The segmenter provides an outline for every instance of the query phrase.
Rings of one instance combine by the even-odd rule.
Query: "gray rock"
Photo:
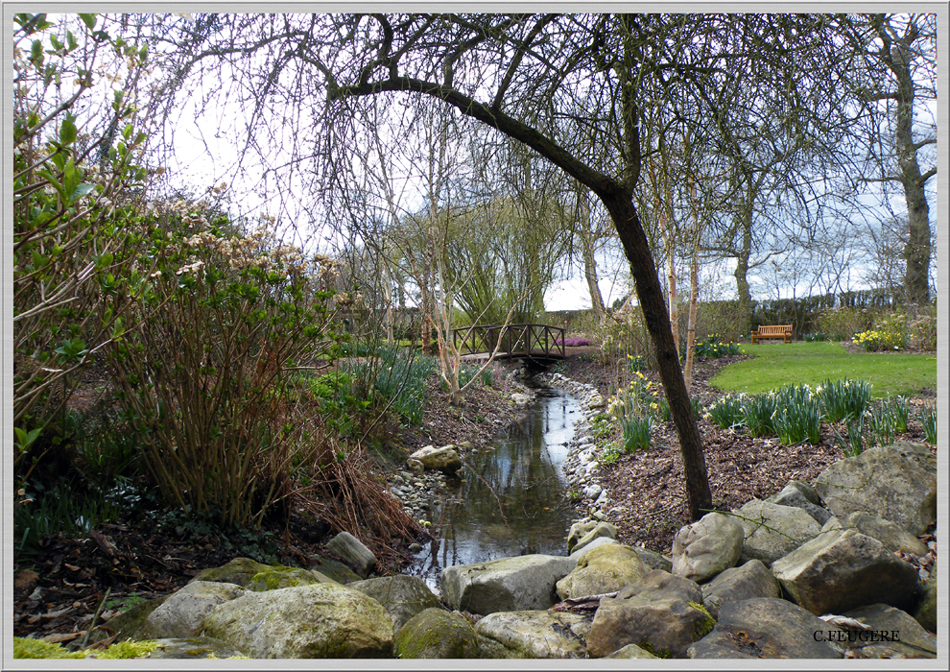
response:
[[[819,525],[823,525],[832,516],[831,512],[813,502],[802,491],[802,487],[798,484],[801,482],[794,482],[786,486],[782,491],[766,500],[779,505],[800,508],[811,516]]]
[[[718,513],[709,513],[696,522],[680,529],[674,537],[672,544],[672,554],[673,558],[672,573],[699,582],[706,580],[735,565],[739,559],[742,550],[744,535],[743,527],[734,519]]]
[[[740,601],[758,597],[777,598],[781,597],[781,589],[779,583],[765,565],[760,560],[751,560],[738,567],[727,569],[702,586],[703,602],[707,609],[713,617],[718,619],[721,606],[727,602]]]
[[[872,513],[861,511],[857,511],[847,516],[842,523],[843,527],[851,527],[868,536],[875,538],[885,545],[892,552],[899,550],[921,556],[927,553],[928,548],[920,539],[896,524]]]
[[[637,582],[622,589],[615,598],[603,598],[596,612],[588,641],[588,654],[595,658],[604,657],[629,644],[634,644],[659,657],[684,658],[690,644],[703,636],[712,628],[714,621],[702,605],[702,591],[694,581],[654,569]]]
[[[813,614],[786,600],[774,598],[754,598],[746,600],[725,602],[721,608],[718,621],[710,633],[689,647],[688,656],[694,659],[830,659],[843,658],[843,649],[826,640],[834,639],[845,631],[822,621]]]
[[[575,561],[567,557],[534,554],[494,560],[483,563],[447,567],[440,574],[440,587],[443,600],[454,609],[484,615],[500,611],[514,611],[546,609],[558,602],[555,590],[556,582],[568,574],[575,566]]]
[[[168,638],[187,638],[196,636],[201,633],[203,621],[216,607],[243,594],[245,590],[240,585],[220,582],[193,581],[171,595],[147,617],[146,624],[153,637]]]
[[[363,580],[363,578],[357,574],[349,567],[343,563],[318,555],[314,555],[311,559],[310,569],[330,578],[335,581],[341,584],[348,584],[355,581]]]
[[[577,529],[577,533],[586,528],[586,531],[579,535],[576,542],[572,544],[572,539],[571,532],[575,531],[575,527],[579,524],[572,525],[571,531],[568,536],[568,552],[570,553],[583,547],[598,538],[605,537],[616,539],[617,535],[617,528],[613,524],[606,522],[592,522],[581,524]]]
[[[647,572],[642,561],[633,548],[616,544],[607,544],[590,551],[582,556],[573,570],[556,584],[557,595],[562,599],[593,595],[616,591],[642,578]]]
[[[642,659],[657,659],[657,657],[645,650],[634,644],[629,644],[609,655],[604,657],[606,659],[625,658]]]
[[[402,627],[398,629],[394,638],[394,652],[398,658],[406,659],[479,658],[480,654],[476,633],[471,624],[460,614],[439,608],[426,608],[408,620]]]
[[[579,548],[577,548],[571,552],[569,557],[577,562],[587,553],[598,547],[605,545],[619,545],[619,542],[615,539],[608,537],[600,537]]]
[[[247,658],[246,654],[235,647],[223,641],[207,637],[190,637],[188,638],[159,638],[154,641],[159,644],[159,648],[149,654],[149,659],[182,659],[186,660],[209,659]]]
[[[848,630],[847,646],[855,658],[891,658],[895,657],[918,658],[935,658],[937,653],[936,637],[924,629],[913,617],[901,610],[885,604],[874,604],[847,611],[843,615],[861,622],[871,627],[871,631]]]
[[[315,584],[307,586],[260,592],[246,591],[242,596],[218,606],[205,620],[204,635],[225,641],[255,658],[362,658],[391,656],[393,632],[392,621],[385,609],[372,598],[348,587],[332,584]]]
[[[640,557],[644,564],[651,569],[659,569],[668,572],[672,572],[672,560],[654,551],[638,546],[632,546]]]
[[[452,444],[437,448],[433,446],[428,446],[416,451],[409,456],[408,460],[416,460],[422,463],[425,469],[431,469],[441,471],[447,473],[454,473],[458,471],[462,465],[460,457]]]
[[[828,467],[816,478],[816,489],[830,510],[842,520],[855,511],[870,511],[893,522],[914,535],[923,534],[936,518],[936,496],[937,488],[935,466],[929,448],[922,444],[898,443],[891,446],[866,450],[858,456],[841,460]]]
[[[417,577],[402,575],[395,575],[351,583],[347,587],[357,590],[373,598],[385,608],[392,619],[396,631],[415,615],[428,608],[442,608],[439,600],[432,592],[423,580]]]
[[[740,560],[758,559],[767,565],[784,556],[818,533],[821,527],[813,518],[800,508],[783,506],[769,502],[753,499],[740,508],[737,513],[745,536]]]
[[[565,612],[531,610],[494,613],[478,621],[475,628],[483,658],[518,658],[537,659],[584,658],[586,653],[585,643],[590,632],[590,616]]]
[[[850,529],[827,531],[774,563],[771,569],[785,590],[796,603],[815,614],[838,613],[864,605],[881,602],[904,609],[910,608],[916,600],[917,572],[913,566],[892,554],[877,540]]]
[[[327,545],[328,549],[349,564],[358,575],[364,579],[368,577],[375,567],[376,563],[376,557],[367,547],[355,537],[346,531],[342,531],[333,538]]]

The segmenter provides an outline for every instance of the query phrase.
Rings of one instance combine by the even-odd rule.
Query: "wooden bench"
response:
[[[751,334],[752,343],[754,344],[759,340],[764,340],[781,339],[785,343],[791,343],[793,330],[793,325],[763,325]]]

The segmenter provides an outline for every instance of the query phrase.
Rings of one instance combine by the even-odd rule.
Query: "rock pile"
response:
[[[138,606],[106,623],[122,637],[155,639],[163,645],[152,657],[185,656],[187,640],[198,658],[218,650],[259,658],[657,658],[936,658],[936,462],[929,446],[902,442],[832,464],[811,483],[795,481],[767,500],[752,500],[736,511],[712,513],[677,532],[668,556],[618,543],[609,519],[609,496],[596,479],[597,451],[589,437],[589,422],[605,401],[593,390],[565,379],[552,381],[578,396],[589,413],[572,446],[566,466],[573,487],[584,489],[592,514],[571,525],[564,556],[526,555],[443,569],[440,577],[441,601],[418,577],[374,577],[372,552],[345,532],[331,542],[346,565],[318,558],[309,569],[265,566],[243,558],[198,575],[189,585],[168,597]],[[422,514],[427,509],[410,498],[437,470],[417,474],[406,471],[391,489]]]

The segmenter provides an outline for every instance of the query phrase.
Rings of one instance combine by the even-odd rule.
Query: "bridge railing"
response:
[[[564,333],[563,328],[537,324],[511,324],[506,326],[494,325],[481,325],[453,330],[453,343],[462,355],[492,353],[498,345],[498,354],[509,357],[516,356],[565,356]]]

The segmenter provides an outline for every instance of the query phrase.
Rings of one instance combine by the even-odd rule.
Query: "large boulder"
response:
[[[830,641],[845,633],[791,602],[776,598],[753,598],[747,600],[726,602],[722,605],[717,623],[710,633],[688,648],[689,658],[713,659],[842,659],[843,649]]]
[[[935,458],[928,447],[922,444],[900,442],[886,447],[869,449],[854,457],[844,459],[829,466],[816,478],[816,490],[834,515],[842,519],[857,511],[871,511],[885,519],[893,522],[914,535],[923,534],[936,518],[936,496],[937,490]]]
[[[777,598],[781,597],[781,589],[779,583],[765,565],[760,560],[751,560],[740,566],[727,569],[702,586],[703,601],[704,605],[713,617],[718,619],[721,606],[728,602],[745,600],[758,597]]]
[[[633,548],[617,544],[607,544],[594,549],[582,556],[573,570],[556,584],[557,595],[562,599],[612,592],[637,581],[646,574],[647,570],[639,556]]]
[[[847,611],[843,615],[865,624],[870,630],[851,629],[848,633],[847,643],[851,656],[857,658],[935,658],[937,653],[936,637],[927,631],[911,616],[903,611],[884,604],[874,604]]]
[[[407,621],[425,609],[441,607],[441,603],[421,578],[404,575],[396,575],[349,583],[347,587],[361,592],[373,598],[386,609],[393,621],[394,630],[398,631]]]
[[[559,602],[555,590],[556,583],[574,568],[575,561],[567,557],[532,554],[494,560],[482,563],[447,567],[440,574],[440,587],[443,599],[451,608],[483,615],[501,611],[516,611],[546,609]]]
[[[462,615],[439,608],[426,608],[408,620],[396,633],[394,640],[394,652],[397,657],[403,659],[428,659],[461,658],[468,659],[481,657],[475,630],[472,626]]]
[[[702,591],[694,581],[659,570],[652,570],[639,581],[620,590],[616,598],[602,598],[592,624],[588,644],[588,652],[591,658],[605,657],[629,644],[634,644],[656,656],[664,658],[682,658],[686,656],[688,646],[703,636],[712,628],[714,621],[702,605]]]
[[[357,658],[390,657],[392,653],[393,627],[392,619],[379,603],[361,592],[336,584],[316,584],[307,586],[259,592],[246,591],[243,595],[217,607],[204,621],[204,635],[222,640],[247,653],[253,658]]]
[[[761,500],[753,499],[741,507],[737,512],[744,534],[744,539],[740,560],[758,559],[767,565],[784,556],[820,532],[821,526],[807,513],[800,508],[784,506]]]
[[[860,606],[880,602],[908,610],[915,602],[918,577],[915,567],[897,557],[877,540],[850,529],[831,529],[772,564],[772,572],[795,602],[815,614],[838,613]]]
[[[719,513],[711,513],[702,517],[699,521],[681,528],[674,537],[672,545],[672,573],[700,583],[735,565],[738,561],[742,550],[744,535],[743,527],[733,518]]]
[[[205,618],[218,606],[243,594],[246,590],[237,584],[203,581],[193,581],[171,595],[157,608],[148,615],[146,623],[151,638],[187,638],[199,635]]]
[[[461,468],[462,464],[461,459],[454,445],[448,445],[438,448],[431,446],[427,446],[414,452],[409,456],[408,460],[415,460],[421,463],[425,469],[437,470],[447,473],[455,473]]]
[[[586,653],[585,643],[590,632],[591,620],[589,616],[565,612],[530,610],[532,611],[502,612],[494,613],[479,620],[475,627],[482,658],[517,658],[540,659],[563,658],[584,658]]]
[[[842,522],[842,526],[846,528],[854,528],[858,531],[879,541],[892,552],[901,551],[921,556],[927,553],[928,548],[920,539],[896,524],[872,513],[864,511],[857,511],[847,516]]]
[[[350,533],[342,531],[333,538],[327,545],[328,549],[349,564],[358,575],[364,579],[376,568],[376,557],[366,546]]]

